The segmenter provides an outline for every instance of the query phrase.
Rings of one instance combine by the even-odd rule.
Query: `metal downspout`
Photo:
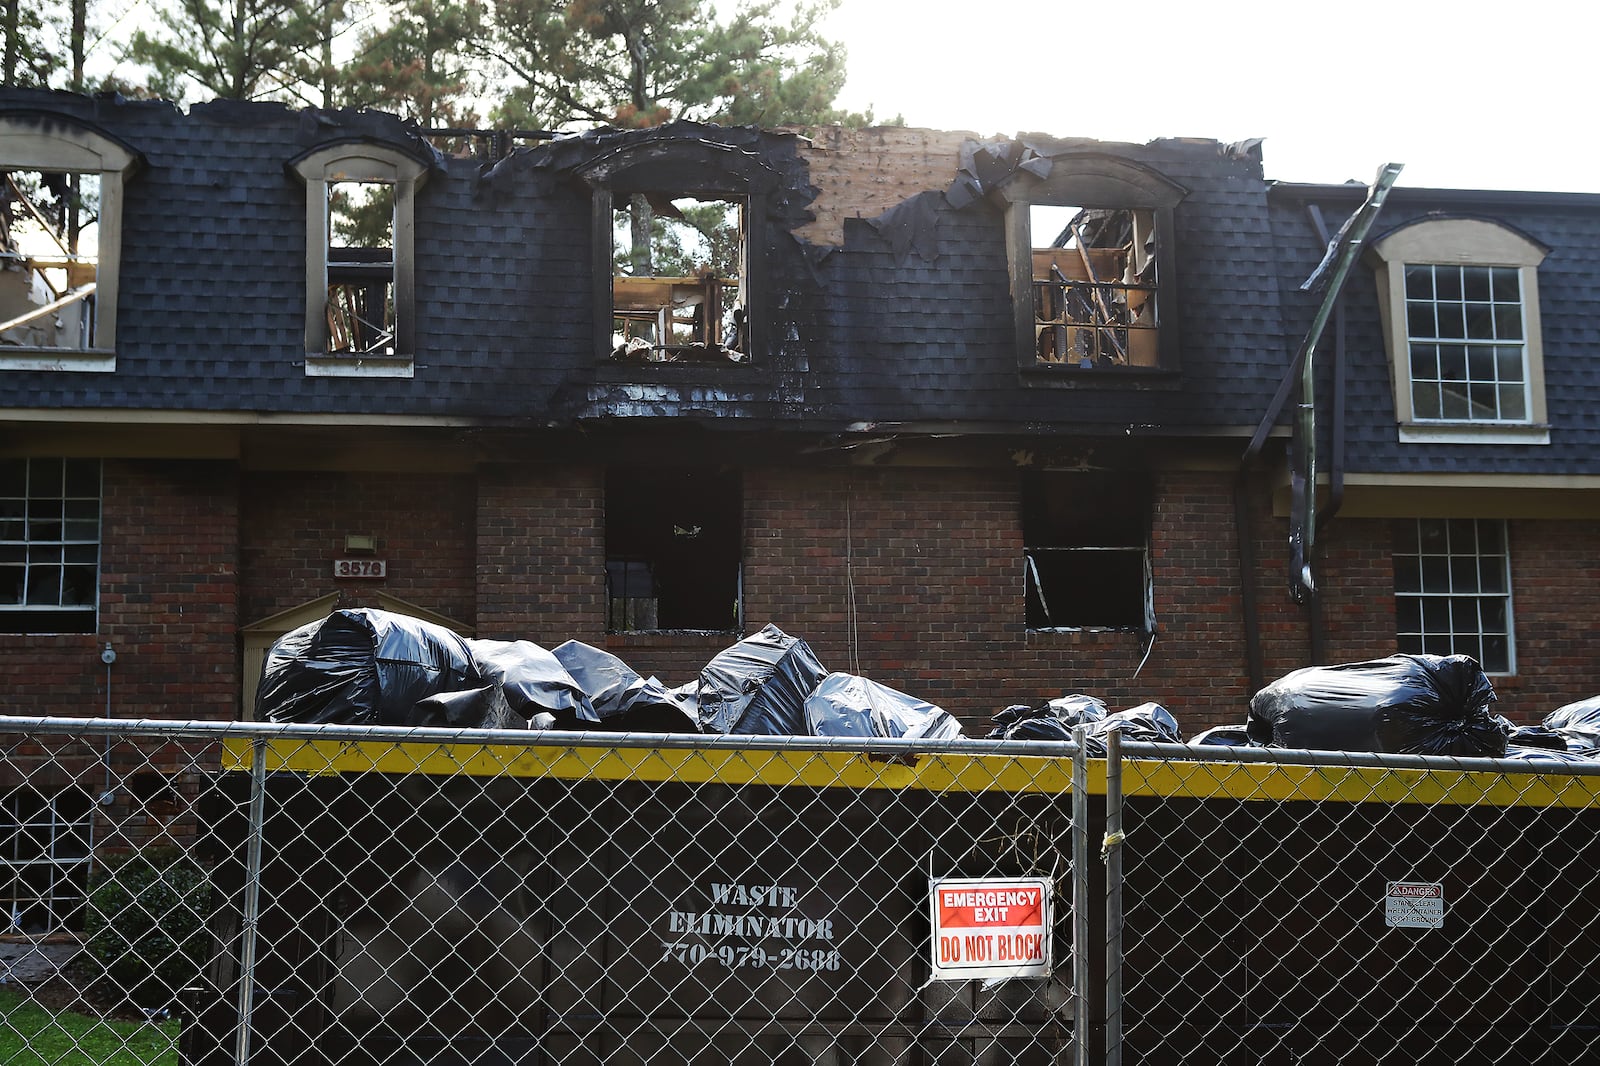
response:
[[[1335,301],[1334,314],[1334,346],[1331,459],[1329,471],[1329,498],[1317,512],[1315,524],[1316,533],[1321,534],[1340,510],[1343,502],[1346,446],[1346,304],[1342,290]],[[1308,605],[1308,626],[1311,663],[1324,665],[1328,662],[1326,626],[1319,605],[1319,597],[1314,594]],[[1319,204],[1307,202],[1306,211],[1322,245],[1326,246],[1332,239]]]
[[[1332,517],[1342,503],[1344,444],[1344,315],[1341,294],[1350,267],[1387,194],[1403,167],[1392,162],[1381,168],[1364,204],[1348,219],[1336,239],[1342,246],[1342,251],[1330,240],[1326,255],[1301,290],[1313,288],[1338,255],[1338,263],[1312,327],[1292,359],[1269,406],[1240,459],[1234,490],[1235,530],[1245,634],[1247,667],[1252,693],[1264,684],[1258,603],[1254,585],[1255,553],[1248,534],[1248,489],[1250,475],[1298,377],[1302,384],[1303,407],[1309,415],[1313,404],[1306,400],[1315,345],[1326,325],[1332,305],[1339,309],[1335,327],[1337,367],[1334,488],[1323,523]],[[1291,552],[1309,551],[1310,543],[1291,540]],[[1315,522],[1307,522],[1307,531],[1314,541]],[[1300,587],[1297,574],[1290,583],[1297,591]],[[1309,477],[1315,479],[1314,463],[1309,464]],[[1325,227],[1318,225],[1319,236],[1326,233]],[[1304,565],[1304,573],[1309,577],[1309,564]],[[1298,514],[1291,516],[1291,525],[1297,520]]]
[[[1363,243],[1402,167],[1391,162],[1381,167],[1362,206],[1349,218],[1329,246],[1326,256],[1303,286],[1301,291],[1312,290],[1327,277],[1322,298],[1301,347],[1301,400],[1295,425],[1297,430],[1295,462],[1291,470],[1292,507],[1290,519],[1290,591],[1296,603],[1304,603],[1317,592],[1311,565],[1315,541],[1316,517],[1315,396],[1314,383],[1315,351]]]

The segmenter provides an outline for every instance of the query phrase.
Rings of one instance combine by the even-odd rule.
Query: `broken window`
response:
[[[113,369],[123,181],[140,160],[131,149],[64,116],[0,116],[0,368],[104,371]]]
[[[0,458],[0,631],[15,633],[93,633],[97,603],[101,500],[101,478],[99,460],[44,458]]]
[[[81,930],[92,847],[94,805],[86,791],[73,787],[52,795],[22,784],[0,793],[0,927],[7,935],[56,933],[67,930]]]
[[[1146,209],[1113,209],[1033,204],[1030,213],[1035,354],[1040,363],[1086,368],[1158,365],[1158,266],[1154,210]]]
[[[1068,150],[1045,158],[1050,163],[1045,177],[1024,173],[998,187],[992,195],[1004,205],[1018,361],[1031,384],[1083,380],[1085,370],[1105,371],[1098,377],[1178,368],[1177,294],[1173,235],[1175,210],[1187,191],[1149,168],[1120,157]]]
[[[747,302],[745,258],[745,206],[743,200],[637,192],[617,195],[612,201],[612,358],[637,362],[746,361],[748,348],[744,325]]]
[[[1021,486],[1027,628],[1034,629],[1103,627],[1150,630],[1153,625],[1149,545],[1151,486],[1143,479],[1125,474],[1074,472],[1027,472]]]
[[[741,490],[738,473],[631,468],[607,471],[605,527],[608,632],[667,630],[737,630],[740,624]]]
[[[6,170],[0,192],[0,254],[4,259],[4,269],[0,271],[0,343],[41,348],[89,349],[94,346],[98,265],[100,178],[94,173]]]
[[[392,185],[373,182],[336,182],[328,183],[329,245],[326,270],[327,284],[327,351],[334,355],[396,355],[394,284],[394,198]]]
[[[289,164],[307,186],[306,374],[412,377],[414,348],[414,196],[428,174],[425,165],[398,149],[366,143],[345,143],[314,150]]]

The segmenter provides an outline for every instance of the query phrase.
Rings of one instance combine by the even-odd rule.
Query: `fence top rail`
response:
[[[868,738],[740,736],[337,725],[322,724],[0,716],[0,733],[195,741],[219,745],[221,770],[247,770],[260,743],[270,769],[315,775],[372,772],[438,776],[590,778],[814,786],[1068,793],[1075,745],[1065,742],[954,738],[940,741]],[[1516,806],[1600,807],[1600,761],[1580,762],[1511,760],[1125,742],[1121,746],[1123,791],[1131,797],[1244,800]],[[1107,764],[1104,759],[1090,759],[1088,793],[1105,793]]]

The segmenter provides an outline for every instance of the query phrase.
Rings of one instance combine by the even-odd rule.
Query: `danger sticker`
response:
[[[1386,882],[1385,913],[1387,927],[1399,928],[1441,929],[1444,923],[1445,900],[1442,883],[1406,882]]]
[[[931,903],[933,935],[932,950],[933,979],[940,980],[1043,976],[1050,974],[1050,885],[1046,879],[948,879],[932,881]]]

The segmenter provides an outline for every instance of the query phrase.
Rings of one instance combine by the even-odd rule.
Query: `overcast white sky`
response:
[[[838,103],[853,110],[872,106],[880,119],[901,114],[909,125],[996,135],[1034,132],[1140,142],[1170,135],[1231,141],[1261,136],[1268,178],[1318,182],[1368,181],[1387,160],[1406,164],[1399,185],[1600,192],[1600,5],[1590,0],[1387,0],[1343,3],[1255,0],[845,0],[825,29],[848,48],[849,81]]]

